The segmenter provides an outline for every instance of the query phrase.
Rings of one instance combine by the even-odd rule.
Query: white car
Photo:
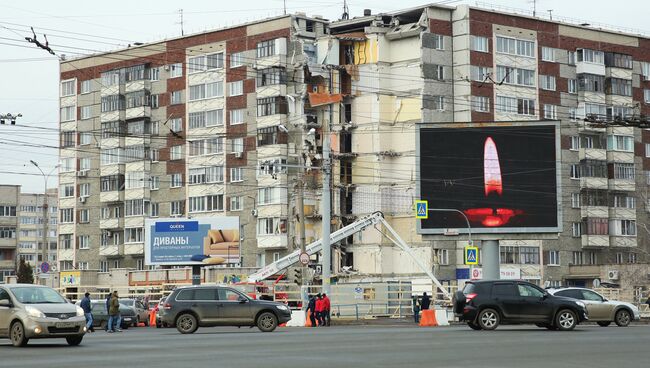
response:
[[[598,293],[590,289],[574,287],[565,288],[549,289],[549,293],[557,296],[568,297],[583,301],[586,305],[590,322],[597,322],[600,326],[605,327],[609,326],[614,321],[619,327],[627,327],[631,321],[640,319],[640,314],[638,308],[632,304],[614,300],[608,300]]]

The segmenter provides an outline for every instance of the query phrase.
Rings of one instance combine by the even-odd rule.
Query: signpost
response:
[[[40,265],[40,269],[41,273],[45,274],[49,272],[50,268],[49,263],[45,262],[42,262]]]
[[[475,265],[479,264],[479,252],[478,247],[471,246],[467,246],[464,250],[464,263],[467,265]]]
[[[304,252],[300,254],[299,259],[300,263],[305,266],[309,264],[310,260],[310,257],[308,253],[306,252]]]
[[[428,201],[426,200],[416,200],[415,203],[415,209],[416,209],[415,213],[416,219],[428,219]]]

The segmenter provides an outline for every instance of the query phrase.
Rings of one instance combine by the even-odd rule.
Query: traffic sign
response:
[[[308,265],[310,261],[310,257],[308,253],[304,252],[300,254],[299,259],[300,263],[303,265]]]
[[[465,259],[465,264],[470,265],[476,265],[479,263],[478,256],[479,252],[478,251],[478,247],[467,246],[466,248],[465,246],[465,254],[464,261]]]
[[[45,273],[49,272],[50,268],[49,263],[45,262],[42,262],[40,265],[40,271],[43,273]]]
[[[416,200],[415,202],[416,214],[415,212],[416,218],[417,219],[428,219],[428,201],[426,200]]]

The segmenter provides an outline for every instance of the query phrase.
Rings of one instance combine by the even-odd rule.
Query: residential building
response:
[[[19,207],[20,197],[20,185],[0,185],[0,282],[4,282],[5,278],[15,274],[16,266],[16,253],[18,241],[18,220],[17,211]]]
[[[325,33],[327,21],[298,14],[278,17],[61,62],[61,168],[58,182],[67,193],[59,198],[59,259],[61,270],[84,268],[104,272],[118,268],[144,269],[144,222],[146,218],[236,216],[240,217],[241,259],[228,263],[232,266],[259,267],[278,259],[296,246],[292,217],[296,212],[293,196],[297,175],[301,170],[304,141],[311,141],[313,153],[320,150],[303,113],[306,93],[305,68],[308,59],[315,54],[314,40]],[[310,203],[317,203],[312,194]]]

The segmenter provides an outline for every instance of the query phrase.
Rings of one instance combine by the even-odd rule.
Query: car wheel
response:
[[[187,313],[178,317],[176,321],[176,326],[178,331],[183,334],[192,334],[197,330],[198,326],[198,322],[195,316],[191,314]]]
[[[572,330],[576,327],[577,323],[577,317],[574,311],[568,309],[564,309],[559,312],[556,317],[556,322],[555,324],[559,330],[564,331],[568,331]]]
[[[25,335],[24,325],[20,321],[16,321],[11,325],[10,332],[10,338],[13,345],[17,347],[21,347],[27,345],[29,339]]]
[[[625,309],[621,309],[616,313],[615,318],[615,323],[620,327],[626,327],[630,324],[631,318],[629,311]]]
[[[598,324],[598,325],[602,327],[608,327],[611,323],[611,321],[601,321],[596,323]]]
[[[275,330],[277,326],[278,322],[277,317],[273,313],[269,312],[264,312],[258,317],[257,322],[257,327],[263,332],[271,332]]]
[[[67,343],[71,346],[77,346],[82,342],[83,336],[73,336],[69,337],[66,337],[66,339]]]
[[[470,328],[474,330],[481,330],[481,326],[473,322],[469,322],[467,323]]]
[[[499,314],[496,310],[488,308],[483,310],[479,313],[478,320],[478,324],[482,329],[487,330],[493,330],[497,328],[500,322],[500,318]]]

